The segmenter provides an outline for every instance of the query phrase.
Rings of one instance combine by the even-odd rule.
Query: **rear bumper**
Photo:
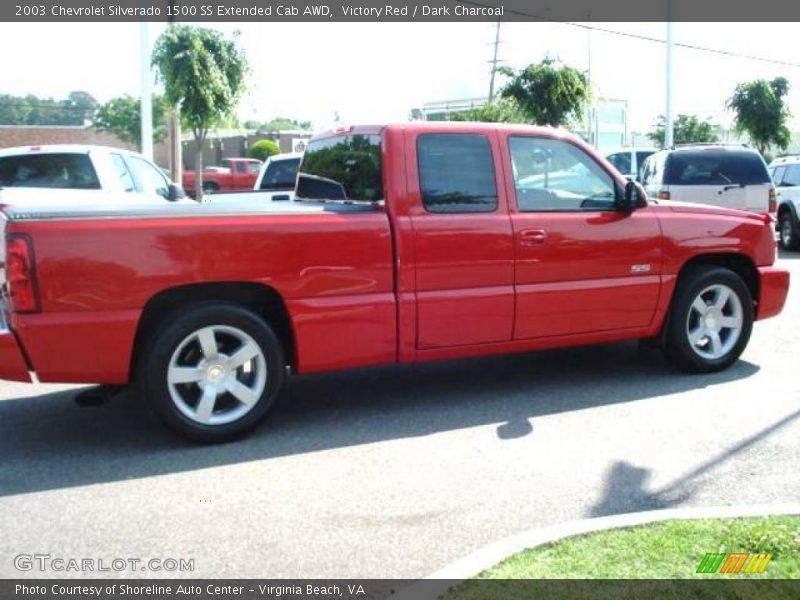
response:
[[[757,320],[765,319],[776,315],[780,313],[785,303],[788,292],[790,277],[789,271],[774,267],[758,267],[760,286],[759,284],[760,294],[756,316]]]
[[[8,327],[5,320],[4,312],[0,305],[0,379],[13,381],[32,382],[29,372],[27,364],[18,341],[15,335]]]

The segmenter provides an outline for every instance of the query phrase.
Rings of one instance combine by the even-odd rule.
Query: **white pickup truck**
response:
[[[137,153],[112,147],[84,145],[43,145],[0,149],[0,203],[9,203],[6,198],[13,197],[16,204],[34,202],[40,194],[21,190],[17,193],[16,188],[59,190],[81,190],[80,194],[68,193],[47,194],[47,202],[51,204],[58,199],[68,204],[81,203],[103,204],[111,202],[115,204],[146,201],[170,201],[193,202],[187,198],[181,186],[171,182],[164,172],[143,156]]]
[[[206,200],[214,204],[222,202],[234,202],[238,203],[284,201],[294,200],[294,192],[298,169],[303,153],[286,153],[272,156],[263,165],[252,191],[245,191],[221,193],[206,196]]]

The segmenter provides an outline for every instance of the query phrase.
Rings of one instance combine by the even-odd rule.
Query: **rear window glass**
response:
[[[419,136],[417,146],[420,187],[423,205],[427,211],[439,213],[477,212],[491,212],[497,208],[497,193],[492,155],[488,140],[484,135],[466,134],[425,134]]]
[[[677,152],[670,155],[665,175],[665,183],[672,185],[719,185],[740,184],[749,185],[770,183],[770,177],[763,159],[757,154],[753,152],[729,151],[725,150],[719,151],[702,150],[694,152]]]
[[[327,200],[345,200],[375,202],[383,200],[383,191],[381,169],[381,143],[379,135],[345,135],[322,139],[309,143],[299,168],[296,192],[296,198]]]
[[[287,159],[276,161],[270,161],[266,168],[265,172],[260,184],[260,189],[265,190],[285,190],[294,189],[295,186],[300,158],[294,159]]]
[[[51,154],[32,154],[0,157],[0,187],[66,188],[75,189],[100,189],[100,184],[96,173],[88,155],[71,153],[53,153]]]

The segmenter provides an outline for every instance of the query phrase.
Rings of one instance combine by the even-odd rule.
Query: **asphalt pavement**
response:
[[[130,392],[100,407],[79,407],[72,399],[79,387],[0,383],[0,577],[160,576],[285,578],[370,577],[414,578],[426,575],[480,546],[522,530],[580,518],[671,507],[797,502],[800,498],[800,253],[782,255],[779,264],[791,269],[794,284],[782,315],[757,324],[743,358],[725,372],[708,375],[682,375],[656,354],[629,343],[291,378],[283,399],[267,423],[244,440],[220,446],[198,446],[181,441],[162,428]],[[94,573],[16,570],[14,556],[45,553],[54,558],[89,558],[109,564],[114,558],[194,559],[193,573],[131,571]]]

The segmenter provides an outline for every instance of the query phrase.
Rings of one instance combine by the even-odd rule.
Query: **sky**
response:
[[[236,30],[250,64],[248,90],[239,107],[239,117],[266,120],[279,116],[311,121],[318,130],[332,125],[336,112],[344,123],[375,123],[406,120],[411,109],[425,102],[487,96],[495,27],[494,23],[274,23],[208,24],[231,34]],[[140,27],[137,23],[69,24],[38,23],[4,24],[0,24],[0,56],[5,56],[0,93],[62,97],[74,90],[86,90],[102,102],[125,93],[138,95]],[[516,69],[550,56],[578,69],[590,71],[595,96],[628,100],[630,130],[647,133],[665,106],[665,45],[562,24],[544,23],[502,23],[499,54],[502,64]],[[674,56],[675,113],[693,113],[728,127],[733,118],[724,104],[738,82],[760,78],[787,77],[791,86],[789,105],[795,115],[791,128],[800,129],[800,67],[785,66],[677,47]],[[800,64],[797,48],[800,23],[675,23],[674,41]],[[667,34],[665,23],[594,23],[596,27],[661,39]],[[149,38],[152,44],[165,25],[149,24]]]

